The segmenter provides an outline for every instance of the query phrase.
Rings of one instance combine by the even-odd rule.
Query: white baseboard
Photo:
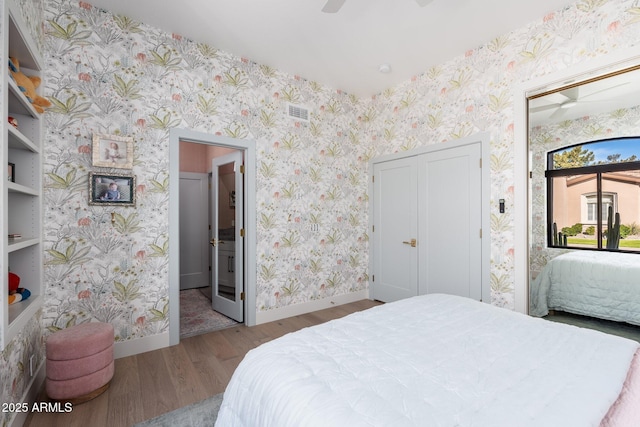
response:
[[[256,317],[256,324],[260,324],[308,313],[312,312],[369,298],[369,294],[368,290],[363,290],[352,293],[339,295],[320,300],[316,300],[308,302],[279,308],[270,310],[257,312]]]
[[[142,353],[167,347],[170,345],[169,340],[169,332],[129,341],[118,342],[114,343],[114,358],[117,359]]]
[[[22,397],[21,403],[27,403],[30,409],[37,399],[45,379],[46,369],[44,360],[37,369]],[[30,412],[18,412],[14,414],[13,419],[10,419],[8,425],[12,427],[19,427],[23,426]]]

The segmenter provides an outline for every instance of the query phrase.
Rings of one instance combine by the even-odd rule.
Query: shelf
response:
[[[33,196],[39,196],[40,192],[39,191],[29,187],[13,182],[7,182],[7,186],[9,193],[15,193]]]
[[[39,119],[40,115],[34,108],[27,98],[22,93],[17,85],[13,79],[9,78],[7,79],[9,90],[9,114],[21,114],[30,116],[34,118]]]
[[[23,249],[32,246],[36,245],[40,243],[40,239],[35,237],[23,237],[18,239],[14,239],[8,238],[8,251],[9,253]]]
[[[35,144],[21,132],[13,126],[7,126],[9,136],[8,141],[9,142],[8,147],[11,149],[16,149],[27,150],[37,154],[41,153],[39,147]]]
[[[20,59],[20,69],[25,68],[37,70],[41,70],[44,61],[36,46],[32,37],[28,31],[23,31],[25,27],[21,14],[18,8],[20,6],[15,2],[10,1],[8,2],[9,22],[9,29],[8,33],[9,41],[9,57],[15,57]]]
[[[23,330],[23,329],[42,305],[43,299],[41,295],[33,295],[28,299],[14,304],[8,305],[9,322],[8,333],[8,338],[10,340]]]

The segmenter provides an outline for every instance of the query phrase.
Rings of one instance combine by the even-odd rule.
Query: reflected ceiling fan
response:
[[[606,91],[628,84],[628,81],[620,84],[595,91],[582,96],[579,86],[572,87],[547,96],[554,96],[557,101],[554,103],[532,108],[530,110],[531,113],[543,112],[552,109],[556,109],[549,118],[553,119],[560,118],[567,113],[568,110],[582,103],[590,103],[605,102],[608,100],[588,100],[587,98]]]
[[[335,13],[339,11],[344,4],[346,0],[327,0],[326,5],[322,8],[322,12],[327,13]],[[414,0],[421,8],[432,2],[434,0]]]

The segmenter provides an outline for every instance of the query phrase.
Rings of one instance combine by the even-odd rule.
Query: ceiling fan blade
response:
[[[582,102],[584,99],[597,94],[600,93],[622,86],[629,84],[631,82],[626,82],[613,86],[604,88],[588,94],[579,99],[578,98],[578,102]],[[591,101],[594,102],[598,102],[596,101]]]
[[[577,86],[558,92],[568,98],[570,100],[574,101],[578,99],[579,95],[579,86]]]
[[[415,0],[417,4],[421,7],[423,7],[427,5],[433,1],[434,0]]]
[[[563,108],[559,108],[548,118],[553,119],[558,119],[565,115],[567,113],[568,109]]]
[[[545,111],[550,109],[559,108],[561,104],[557,103],[553,104],[550,104],[537,107],[530,108],[529,111],[532,113],[540,112]]]
[[[325,5],[322,9],[322,12],[327,13],[335,13],[339,11],[345,2],[347,0],[328,0]]]

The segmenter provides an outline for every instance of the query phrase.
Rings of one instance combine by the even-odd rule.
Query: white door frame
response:
[[[245,161],[245,283],[244,285],[245,293],[244,309],[246,326],[252,326],[256,325],[256,304],[257,262],[256,258],[257,242],[256,187],[256,155],[255,142],[251,140],[244,140],[198,132],[186,129],[178,129],[174,128],[170,130],[169,141],[169,273],[169,345],[179,344],[180,338],[179,287],[180,272],[179,261],[180,254],[179,245],[179,153],[180,141],[222,146],[244,151]]]
[[[528,118],[527,97],[589,78],[628,68],[640,64],[640,56],[636,48],[627,49],[563,70],[546,75],[536,79],[527,81],[516,86],[514,93],[514,208],[514,306],[515,311],[527,314],[529,310],[529,235],[530,231],[529,220],[529,166],[528,127]]]
[[[490,132],[482,132],[470,136],[442,143],[431,144],[407,151],[380,156],[369,161],[369,177],[373,176],[373,168],[375,163],[382,162],[439,151],[480,142],[481,146],[481,155],[483,160],[482,171],[481,208],[483,236],[481,246],[482,253],[481,258],[482,274],[481,272],[482,301],[490,303],[491,299],[490,269],[491,265],[490,222],[491,193],[490,180]],[[368,231],[372,230],[374,214],[373,203],[369,203],[368,220]],[[374,256],[372,242],[369,246],[369,272],[374,271]],[[369,187],[368,194],[373,195],[374,191],[373,181],[369,178]],[[374,285],[370,280],[369,289]],[[369,298],[373,294],[369,292]]]

